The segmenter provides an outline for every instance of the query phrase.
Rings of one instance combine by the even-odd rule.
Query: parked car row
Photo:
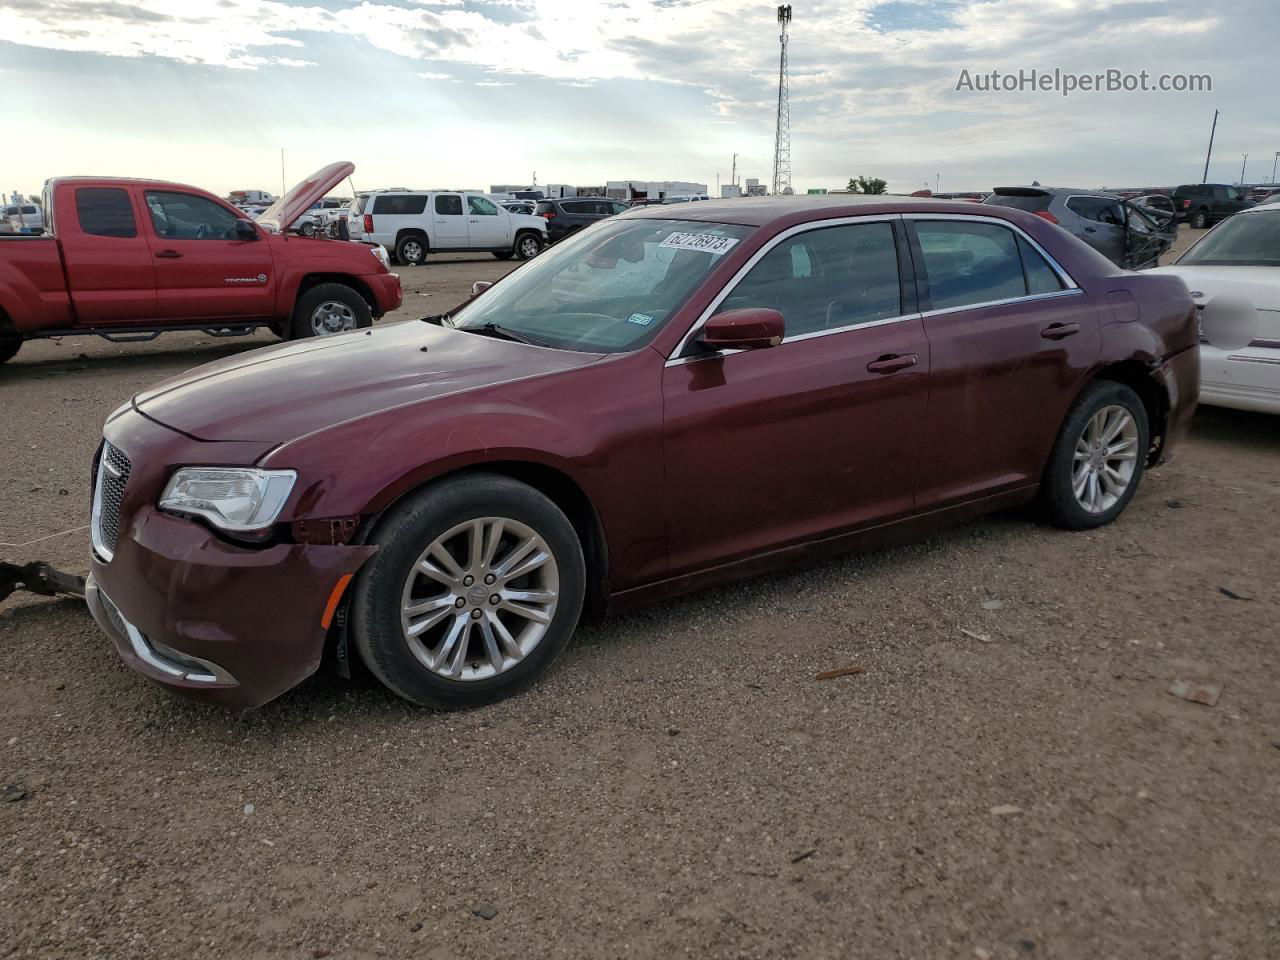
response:
[[[0,234],[41,234],[44,229],[44,219],[43,212],[40,206],[34,203],[25,202],[0,206]]]

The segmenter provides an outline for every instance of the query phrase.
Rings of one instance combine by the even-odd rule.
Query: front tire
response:
[[[291,339],[302,339],[317,336],[327,336],[371,326],[372,316],[370,306],[357,291],[341,283],[323,283],[312,287],[300,296],[295,306],[291,322]]]
[[[1192,229],[1204,229],[1208,227],[1208,214],[1206,210],[1197,210],[1193,215],[1191,222]]]
[[[1099,380],[1085,388],[1067,416],[1049,459],[1041,491],[1048,520],[1058,527],[1075,530],[1091,529],[1112,522],[1125,508],[1134,495],[1142,477],[1150,444],[1148,415],[1142,401],[1131,388],[1118,382]]]
[[[400,238],[396,245],[395,254],[400,263],[412,266],[417,266],[424,263],[427,256],[428,248],[426,239],[418,235],[408,235]]]
[[[527,261],[538,255],[544,247],[542,238],[535,233],[528,232],[518,236],[514,246],[514,256],[523,261]]]
[[[547,670],[569,642],[580,618],[587,579],[582,548],[572,524],[549,498],[525,484],[497,474],[471,474],[440,482],[394,509],[373,538],[380,549],[359,574],[353,598],[352,625],[357,650],[372,673],[393,692],[414,704],[437,709],[465,709],[492,703],[521,691]]]
[[[22,345],[23,341],[21,337],[14,334],[4,333],[0,333],[0,363],[6,362],[14,357],[19,351]]]

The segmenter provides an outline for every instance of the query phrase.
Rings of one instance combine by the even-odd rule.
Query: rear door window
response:
[[[82,232],[90,235],[120,238],[132,238],[137,236],[137,228],[133,208],[127,191],[121,188],[95,188],[83,187],[75,190],[75,201],[78,218]]]
[[[421,215],[426,209],[426,195],[397,194],[393,195],[379,195],[375,197],[371,213],[386,215]]]
[[[1057,292],[1063,289],[1063,285],[1058,275],[1042,255],[1023,238],[1018,235],[1017,243],[1023,266],[1028,292],[1033,295]]]
[[[463,212],[462,199],[460,195],[443,194],[435,196],[434,209],[436,214],[444,216],[461,216]]]
[[[923,256],[927,286],[933,309],[959,308],[1021,297],[1028,293],[1014,232],[1002,226],[964,221],[921,221],[913,222]]]

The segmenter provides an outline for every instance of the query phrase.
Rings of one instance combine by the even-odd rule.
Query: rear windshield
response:
[[[1051,195],[1042,193],[1030,194],[1006,194],[997,192],[988,196],[984,202],[989,205],[995,205],[1014,208],[1033,213],[1044,211],[1048,209],[1051,199]]]
[[[1239,214],[1226,220],[1208,234],[1177,261],[1179,265],[1280,266],[1280,211],[1272,212]]]
[[[548,201],[541,201],[536,204],[534,211],[538,215],[554,212],[554,204]]]

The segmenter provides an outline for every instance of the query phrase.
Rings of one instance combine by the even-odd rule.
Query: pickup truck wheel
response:
[[[579,538],[565,514],[544,494],[509,477],[492,474],[470,474],[438,483],[396,507],[372,538],[380,549],[359,573],[354,589],[351,625],[357,650],[373,674],[395,693],[416,704],[437,709],[465,709],[493,702],[518,692],[544,673],[569,643],[580,617],[586,586],[585,562]]]
[[[409,235],[401,238],[397,243],[395,253],[398,260],[403,264],[415,266],[420,265],[425,262],[427,255],[427,243],[421,236]]]
[[[514,251],[516,257],[521,260],[529,260],[536,256],[543,249],[543,240],[535,233],[523,233],[516,240]]]
[[[299,227],[298,232],[301,236],[310,238],[314,236],[316,232],[316,228],[314,224],[310,223],[306,223]]]
[[[310,288],[298,300],[294,310],[291,327],[292,339],[301,339],[316,336],[325,336],[371,326],[372,317],[369,305],[357,291],[340,283],[324,283]]]
[[[1208,212],[1202,209],[1195,212],[1191,220],[1191,226],[1195,229],[1205,229],[1208,225]]]
[[[514,256],[514,252],[510,250],[503,251],[494,251],[493,254],[498,260],[509,260]]]
[[[0,334],[0,363],[6,362],[17,354],[21,347],[23,341],[21,337],[10,334]]]
[[[1143,474],[1149,443],[1149,425],[1145,405],[1131,387],[1112,381],[1098,380],[1083,391],[1066,418],[1052,452],[1041,489],[1049,522],[1066,529],[1078,530],[1094,528],[1111,522],[1123,511],[1135,493]]]

